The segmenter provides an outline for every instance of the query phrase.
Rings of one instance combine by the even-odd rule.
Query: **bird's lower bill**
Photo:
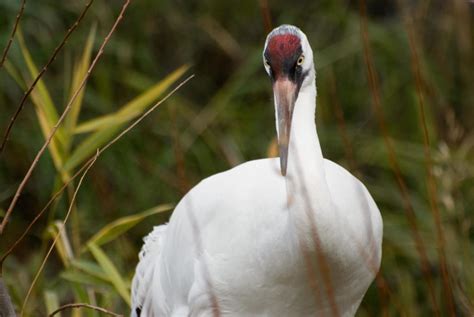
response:
[[[288,148],[291,128],[291,124],[295,102],[298,92],[298,88],[295,83],[286,78],[278,79],[274,82],[273,87],[276,108],[278,129],[278,139],[281,174],[286,177],[288,157]]]

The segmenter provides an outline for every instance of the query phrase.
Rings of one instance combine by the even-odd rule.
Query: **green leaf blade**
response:
[[[111,283],[120,295],[129,306],[131,305],[131,300],[128,288],[127,289],[127,284],[124,280],[119,272],[109,257],[105,254],[101,248],[93,243],[89,243],[88,247],[92,254],[109,278]]]
[[[82,55],[81,59],[75,64],[74,69],[74,73],[72,82],[70,90],[72,94],[76,92],[79,88],[83,79],[86,75],[89,68],[96,31],[95,25],[90,31],[87,39],[85,45]],[[73,103],[72,103],[70,111],[65,119],[64,125],[67,132],[67,145],[69,146],[72,137],[75,129],[82,105],[86,86],[81,89]]]
[[[162,204],[137,214],[120,218],[107,225],[100,230],[94,236],[90,238],[87,244],[93,243],[98,246],[102,245],[115,239],[148,217],[154,215],[171,210],[175,206],[171,204]]]
[[[123,106],[117,111],[114,113],[97,118],[78,125],[75,131],[77,133],[84,133],[102,129],[115,124],[127,122],[141,114],[145,110],[151,106],[154,101],[161,95],[185,73],[189,69],[189,65],[183,65],[140,95]]]

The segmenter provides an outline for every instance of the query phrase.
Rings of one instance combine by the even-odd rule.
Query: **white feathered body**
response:
[[[319,272],[316,276],[317,289],[311,289],[310,278],[288,205],[285,179],[280,175],[278,159],[264,159],[245,163],[237,167],[204,180],[187,194],[176,208],[168,225],[156,227],[143,248],[153,250],[142,255],[134,283],[134,297],[140,297],[142,316],[213,316],[212,293],[216,298],[221,316],[297,316],[332,315],[327,289]],[[337,164],[324,160],[324,167],[331,193],[337,199],[334,214],[338,220],[332,223],[318,223],[320,241],[321,247],[331,272],[330,281],[339,315],[346,316],[353,315],[379,267],[381,254],[382,224],[379,211],[363,184]],[[139,277],[141,270],[146,272],[143,278]],[[311,257],[317,256],[313,249]]]

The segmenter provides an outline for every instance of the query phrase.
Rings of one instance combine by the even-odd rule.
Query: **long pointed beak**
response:
[[[291,127],[293,112],[298,90],[297,85],[286,78],[278,79],[274,82],[273,87],[277,115],[278,133],[278,139],[280,159],[281,174],[286,177],[288,157],[288,149]]]

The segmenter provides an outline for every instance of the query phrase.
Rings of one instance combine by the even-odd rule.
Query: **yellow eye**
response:
[[[267,59],[264,59],[264,64],[266,67],[270,67],[270,65]]]
[[[304,55],[302,55],[298,58],[297,63],[297,65],[300,66],[303,64],[304,60]]]

